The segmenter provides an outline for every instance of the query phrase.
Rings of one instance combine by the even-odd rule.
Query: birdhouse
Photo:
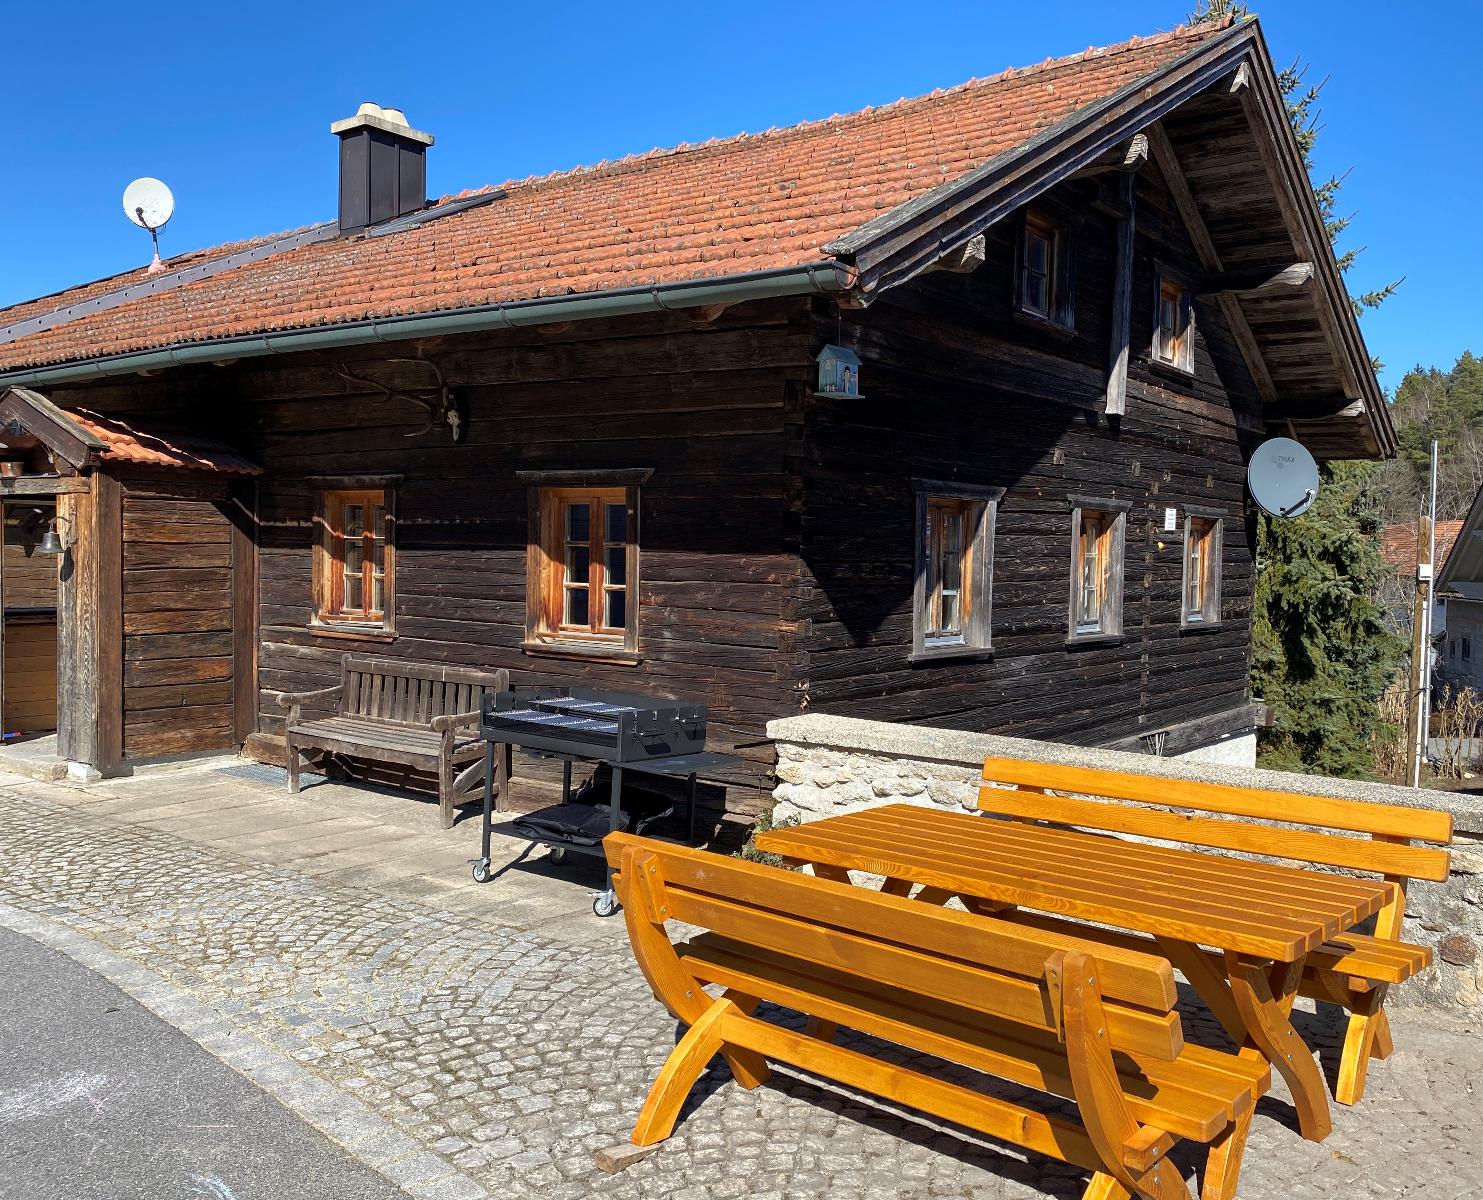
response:
[[[859,382],[860,360],[857,354],[846,348],[832,344],[825,345],[817,357],[819,371],[817,392],[821,394],[860,397]]]

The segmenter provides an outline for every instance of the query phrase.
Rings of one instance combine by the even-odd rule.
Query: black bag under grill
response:
[[[621,811],[616,825],[611,822],[610,800],[611,770],[604,765],[599,767],[592,780],[582,785],[567,803],[561,803],[515,817],[511,823],[521,836],[549,845],[597,846],[611,830],[642,834],[647,827],[673,813],[676,801],[647,788],[625,784],[621,799]]]

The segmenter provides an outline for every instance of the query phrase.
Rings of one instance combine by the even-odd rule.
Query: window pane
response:
[[[364,509],[362,505],[356,504],[349,504],[344,507],[343,512],[344,535],[348,538],[361,536],[364,532]]]
[[[343,544],[343,564],[346,572],[359,574],[364,560],[364,544],[362,539],[358,536],[354,538],[347,537]]]
[[[585,587],[566,588],[564,624],[571,626],[586,626],[590,625],[589,610],[589,590]]]
[[[622,629],[626,627],[626,593],[622,590],[609,590],[604,593],[606,609],[603,623],[606,627],[614,629]]]
[[[606,582],[611,585],[620,586],[626,584],[626,564],[627,550],[625,545],[608,545],[605,550],[607,577]]]
[[[566,506],[566,540],[570,542],[575,541],[585,542],[590,540],[590,505],[583,503]]]
[[[385,541],[378,538],[373,543],[373,568],[378,572],[384,571],[385,567]]]
[[[1026,273],[1024,285],[1024,306],[1028,309],[1042,313],[1048,311],[1048,282],[1045,276]]]
[[[590,547],[585,545],[572,545],[567,548],[566,568],[567,572],[567,582],[571,584],[584,584],[588,581],[590,560]]]
[[[1049,255],[1049,244],[1047,239],[1038,233],[1031,232],[1026,235],[1025,258],[1026,266],[1030,272],[1043,277],[1047,274]]]
[[[960,613],[959,592],[945,589],[941,596],[941,610],[940,627],[936,632],[944,634],[954,634],[960,632]]]
[[[381,505],[376,505],[373,510],[373,532],[377,538],[385,538],[386,512],[385,507]]]
[[[363,581],[361,576],[358,572],[353,574],[347,573],[344,580],[344,609],[348,611],[360,611],[363,607]]]
[[[606,526],[605,541],[609,543],[626,543],[628,539],[627,530],[627,513],[626,506],[618,504],[607,504],[606,509]]]
[[[959,511],[945,513],[942,524],[941,577],[944,590],[958,591],[961,586],[961,578],[963,535],[963,513]]]
[[[374,612],[385,612],[385,580],[383,575],[378,574],[373,577],[373,601],[371,607]]]

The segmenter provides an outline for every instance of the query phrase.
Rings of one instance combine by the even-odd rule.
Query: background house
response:
[[[262,473],[208,501],[251,547],[229,556],[233,698],[246,712],[228,731],[182,690],[178,714],[196,750],[236,745],[269,760],[282,752],[276,693],[334,683],[344,650],[511,669],[517,682],[566,680],[704,699],[712,706],[713,740],[767,766],[766,720],[808,709],[1173,753],[1251,754],[1254,722],[1247,685],[1252,564],[1243,465],[1269,432],[1295,433],[1321,458],[1390,455],[1395,440],[1255,23],[1181,29],[828,121],[648,155],[424,204],[421,165],[432,139],[372,105],[334,127],[342,153],[338,219],[275,238],[217,248],[0,312],[0,382],[63,409],[210,440]],[[98,645],[75,652],[59,715],[63,754],[109,771],[128,761],[131,690],[190,684],[212,655],[156,643],[109,615]],[[73,493],[83,528],[128,565],[131,503],[90,482]],[[833,345],[859,361],[844,386],[821,384],[819,355]],[[88,636],[63,603],[58,636],[63,648]],[[111,638],[126,665],[117,694],[106,686]],[[80,482],[99,479],[98,463],[66,464]],[[40,437],[18,408],[14,437]]]

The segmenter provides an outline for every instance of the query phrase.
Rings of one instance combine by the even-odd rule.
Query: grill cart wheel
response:
[[[488,882],[491,877],[490,866],[488,862],[480,860],[474,864],[471,872],[473,880],[477,883],[482,884]]]
[[[552,846],[549,851],[548,860],[552,865],[559,866],[564,864],[567,860],[568,855],[566,847],[556,846]]]
[[[612,890],[596,894],[593,904],[593,911],[596,916],[604,918],[613,916],[620,907]]]

